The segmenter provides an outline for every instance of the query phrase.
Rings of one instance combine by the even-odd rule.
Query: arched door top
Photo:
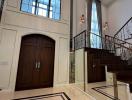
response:
[[[28,34],[21,37],[23,38],[30,37],[34,37],[39,36],[37,37],[42,37],[46,38],[55,42],[56,41],[52,38],[48,36],[41,34],[37,34],[33,33],[35,34],[31,33],[33,34]]]

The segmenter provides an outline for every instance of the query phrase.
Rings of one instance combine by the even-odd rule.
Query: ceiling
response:
[[[108,6],[112,4],[112,3],[116,1],[117,0],[101,0],[103,5]]]

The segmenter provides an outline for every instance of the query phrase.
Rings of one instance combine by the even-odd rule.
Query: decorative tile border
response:
[[[37,100],[38,98],[38,100],[46,98],[54,97],[59,96],[63,99],[61,100],[71,100],[67,95],[65,92],[59,92],[61,93],[56,93],[43,95],[35,96],[22,98],[14,99],[12,100]]]
[[[92,89],[102,94],[103,95],[108,97],[113,100],[120,100],[120,99],[113,96],[101,90],[101,89],[112,88],[113,86],[114,85],[110,85],[106,86],[96,87],[92,88]],[[118,84],[118,86],[128,86],[125,84]]]

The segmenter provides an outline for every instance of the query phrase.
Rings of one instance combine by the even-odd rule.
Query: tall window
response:
[[[32,13],[33,14],[42,16],[50,18],[57,20],[61,19],[60,18],[60,14],[61,6],[60,7],[61,3],[60,0],[22,0],[21,5],[21,11],[27,12],[28,13]]]
[[[95,1],[93,0],[92,6],[92,10],[91,23],[91,32],[93,33],[95,33],[90,35],[90,39],[91,47],[94,48],[101,48],[101,40],[99,36],[98,35],[100,35],[99,28],[99,26],[97,14],[97,7]],[[95,35],[93,34],[97,34]]]

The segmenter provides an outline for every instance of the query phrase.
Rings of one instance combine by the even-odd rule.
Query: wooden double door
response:
[[[99,59],[95,59],[94,54],[89,54],[88,52],[87,62],[88,68],[87,66],[88,72],[87,70],[88,74],[88,78],[87,76],[88,80],[88,84],[89,83],[101,82],[106,81],[105,68],[102,64],[101,66]]]
[[[16,90],[21,90],[32,89],[39,88],[52,87],[53,85],[54,67],[54,61],[55,45],[55,41],[48,37],[41,35],[37,35],[33,34],[35,35],[28,35],[23,37],[22,40],[20,52],[19,62],[18,69],[16,84]]]

